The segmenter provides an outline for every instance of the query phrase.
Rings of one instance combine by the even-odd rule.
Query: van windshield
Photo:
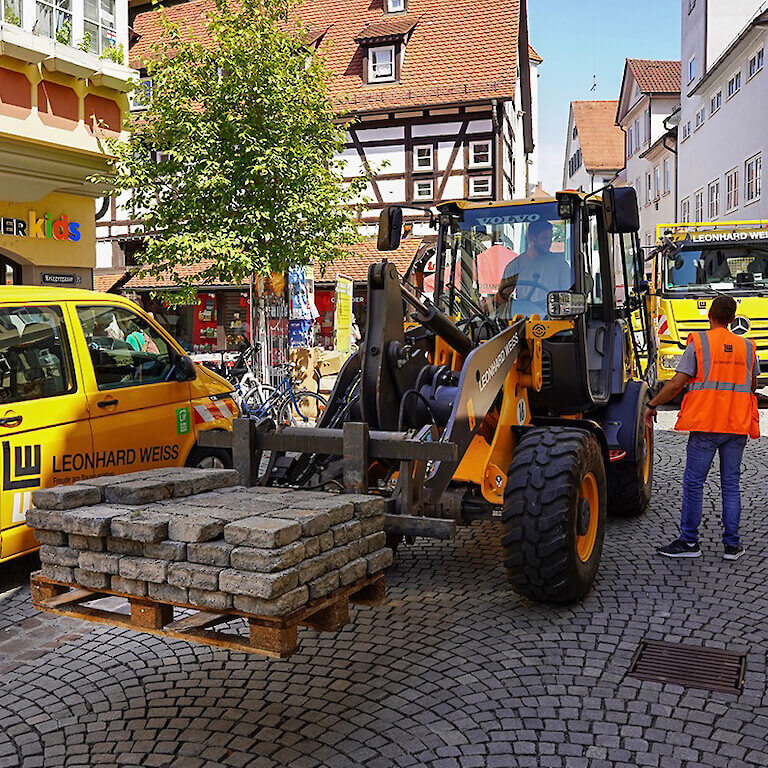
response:
[[[718,244],[709,246],[685,246],[675,259],[665,259],[665,289],[670,292],[709,293],[720,290],[757,291],[764,292],[768,290],[768,246],[747,244],[729,245]]]

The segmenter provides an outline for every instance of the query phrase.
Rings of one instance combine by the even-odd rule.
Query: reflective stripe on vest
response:
[[[698,336],[701,344],[703,368],[702,375],[704,381],[691,383],[689,387],[689,391],[706,390],[729,391],[743,393],[752,393],[752,375],[754,360],[754,353],[753,342],[742,338],[746,346],[746,374],[744,384],[717,382],[710,381],[711,371],[711,356],[708,336],[706,332],[698,332]]]

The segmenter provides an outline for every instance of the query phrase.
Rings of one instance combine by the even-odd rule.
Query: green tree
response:
[[[286,269],[290,264],[323,264],[346,253],[345,246],[359,239],[355,226],[355,209],[349,205],[366,180],[345,185],[335,156],[344,146],[344,126],[337,124],[328,91],[329,75],[320,56],[305,45],[301,30],[289,21],[292,0],[242,0],[236,4],[217,0],[215,9],[206,15],[206,39],[191,40],[163,15],[164,35],[146,66],[152,81],[152,97],[146,110],[134,119],[128,142],[110,141],[114,176],[105,180],[119,191],[129,192],[134,216],[142,223],[147,245],[141,256],[143,275],[170,273],[184,290],[177,300],[190,301],[195,285],[241,281],[255,271],[265,274]],[[189,267],[201,268],[197,275],[189,277]]]

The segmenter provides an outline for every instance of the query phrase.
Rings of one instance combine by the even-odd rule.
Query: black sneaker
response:
[[[701,549],[699,543],[688,543],[678,539],[670,544],[662,547],[657,548],[657,553],[663,556],[673,558],[695,558],[701,556]]]
[[[726,560],[736,560],[745,554],[745,548],[740,545],[724,545],[724,553],[723,558]]]

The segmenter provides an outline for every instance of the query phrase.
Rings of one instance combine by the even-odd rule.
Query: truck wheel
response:
[[[195,446],[190,453],[185,465],[188,467],[212,469],[231,469],[233,465],[232,454],[224,448],[212,448]]]
[[[589,591],[595,578],[601,555],[606,523],[607,487],[603,455],[597,439],[587,432],[573,428],[533,428],[524,432],[516,448],[508,473],[502,514],[504,561],[509,582],[517,593],[537,601],[553,603],[569,603],[579,600]]]

